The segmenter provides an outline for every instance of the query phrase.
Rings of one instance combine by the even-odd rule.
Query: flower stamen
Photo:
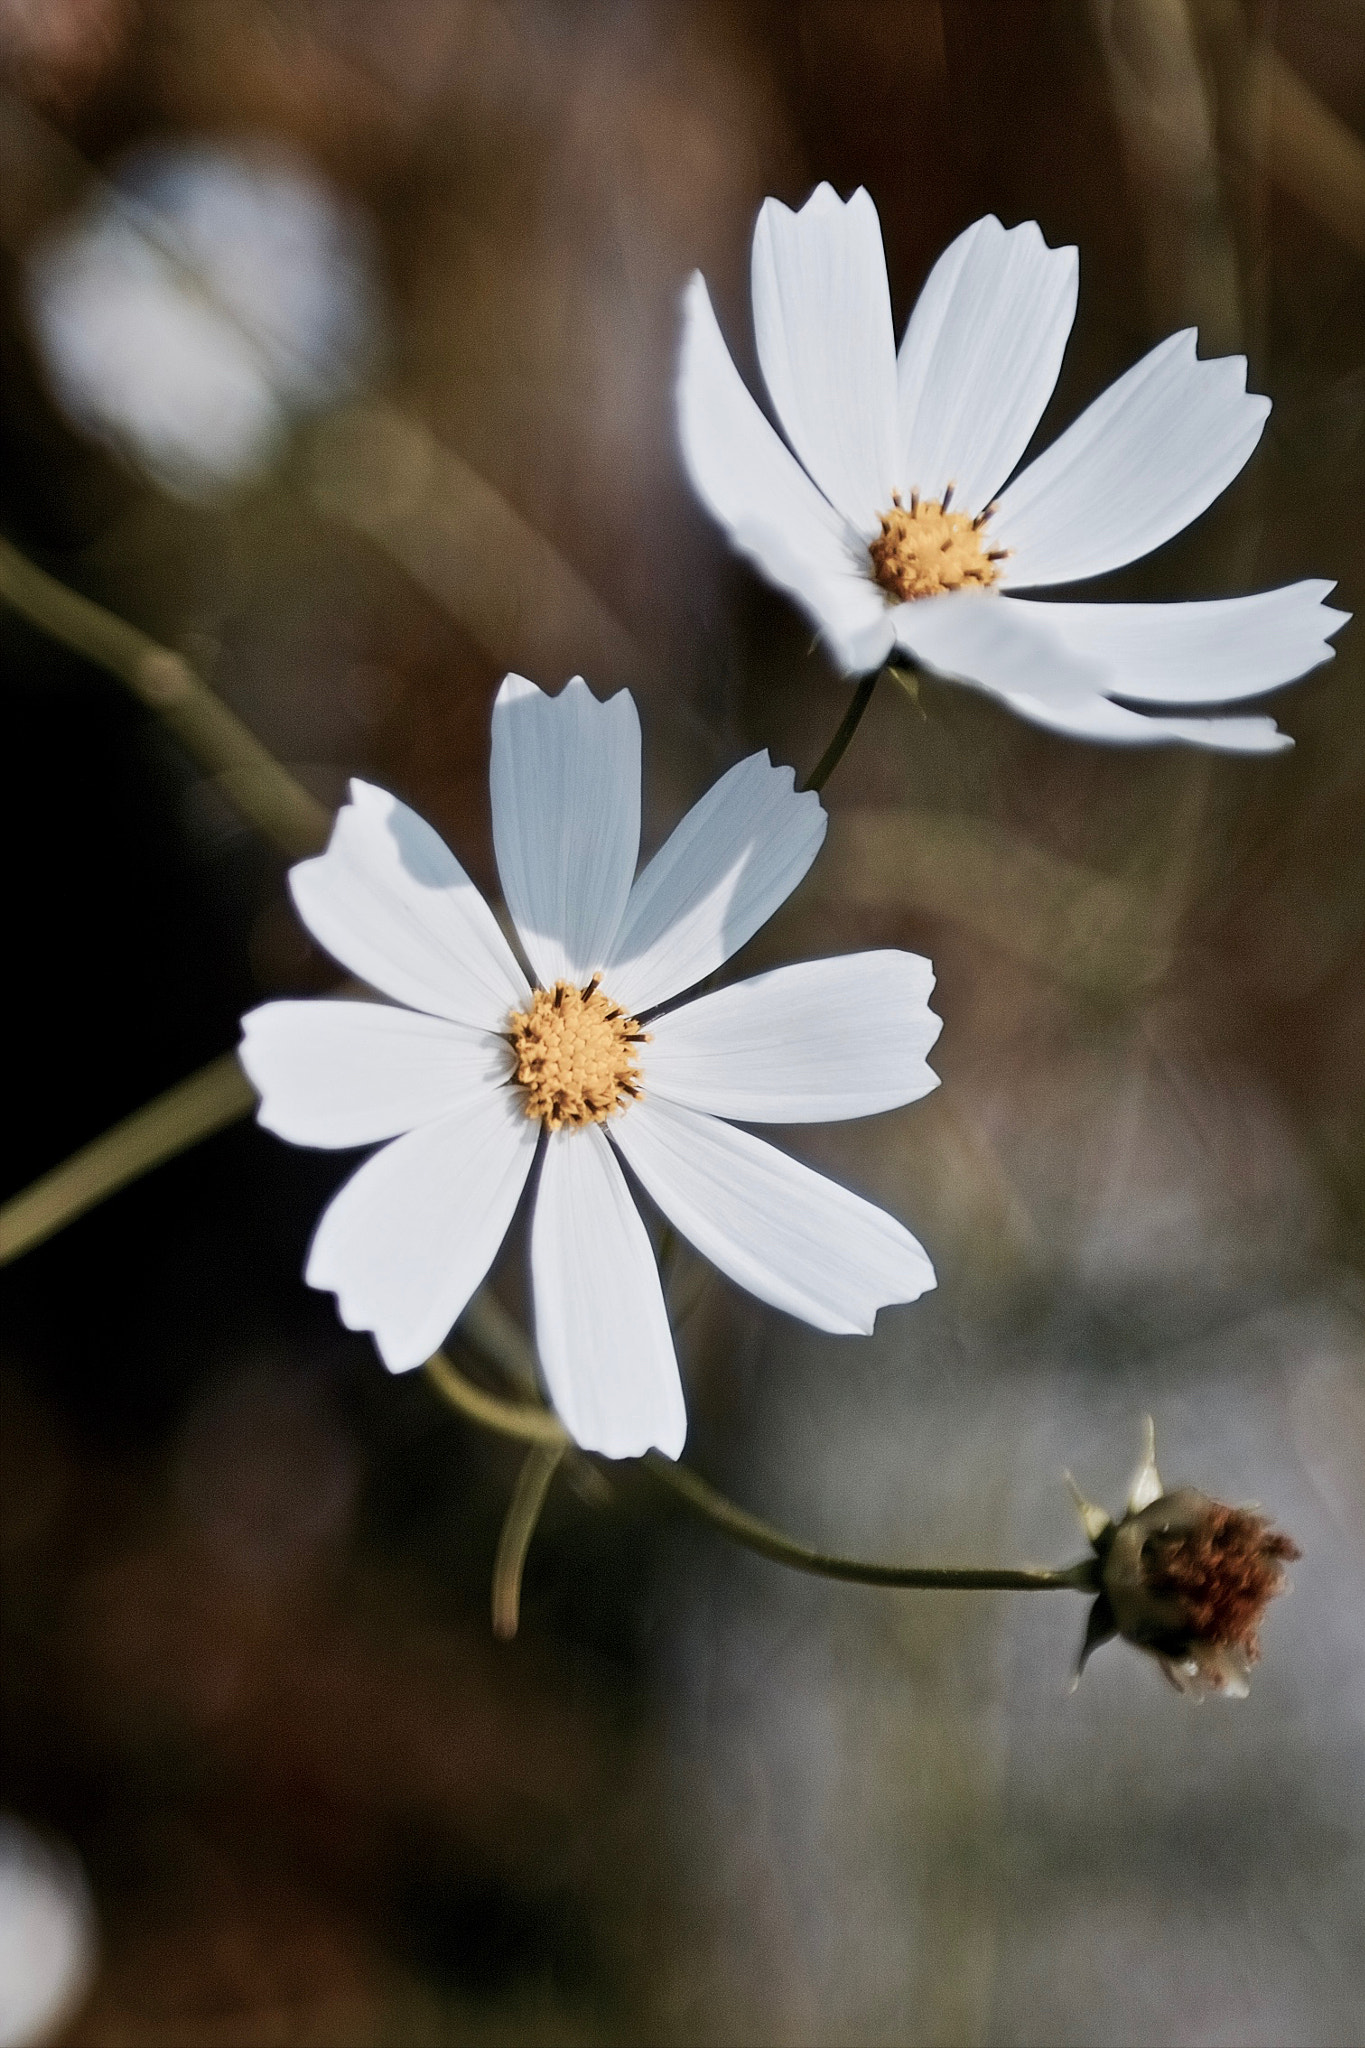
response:
[[[525,1114],[540,1119],[551,1132],[603,1121],[642,1093],[636,1045],[649,1039],[636,1020],[600,991],[600,974],[581,988],[560,979],[551,990],[536,988],[527,1011],[511,1013],[509,1038],[517,1060],[516,1079],[526,1090]]]
[[[941,500],[923,500],[912,490],[908,509],[897,491],[893,493],[893,510],[879,515],[882,532],[869,546],[873,577],[893,602],[904,602],[964,587],[986,587],[997,579],[998,571],[994,565],[1006,557],[1008,549],[984,550],[980,532],[996,507],[992,504],[974,518],[949,510],[955,486],[949,482]]]

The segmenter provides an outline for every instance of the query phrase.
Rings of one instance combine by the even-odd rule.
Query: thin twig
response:
[[[536,1444],[528,1452],[519,1473],[500,1536],[492,1580],[492,1624],[495,1635],[504,1641],[513,1638],[518,1630],[522,1577],[527,1554],[552,1479],[564,1453],[565,1445]]]
[[[331,813],[289,773],[179,655],[38,568],[8,542],[0,539],[0,597],[45,633],[116,675],[147,707],[162,715],[194,758],[219,781],[225,794],[246,819],[292,857],[314,853],[326,843]]]

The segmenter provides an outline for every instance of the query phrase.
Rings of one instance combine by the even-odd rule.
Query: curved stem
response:
[[[292,858],[316,852],[327,842],[330,811],[305,789],[201,679],[184,658],[38,568],[8,542],[0,538],[0,597],[48,635],[119,677],[146,706],[163,716],[195,759],[219,780],[223,792],[242,814]]]
[[[4,1205],[0,1212],[0,1265],[17,1258],[137,1177],[249,1113],[256,1098],[233,1054],[227,1054],[140,1110]],[[692,1510],[734,1540],[779,1563],[822,1576],[890,1587],[1024,1590],[1094,1586],[1090,1563],[1064,1570],[923,1568],[885,1565],[823,1553],[796,1541],[734,1504],[690,1470],[651,1452],[646,1468]],[[428,1379],[447,1402],[481,1427],[529,1445],[538,1462],[528,1460],[512,1504],[526,1524],[519,1554],[512,1541],[522,1523],[510,1513],[500,1549],[499,1614],[516,1619],[511,1576],[516,1555],[523,1560],[550,1476],[571,1443],[559,1419],[537,1402],[505,1399],[474,1384],[439,1350],[424,1363]],[[529,1341],[487,1288],[478,1290],[460,1322],[464,1335],[519,1385],[533,1380],[535,1356]]]
[[[522,1578],[527,1554],[554,1474],[566,1449],[563,1444],[536,1444],[530,1449],[521,1468],[500,1536],[494,1567],[492,1586],[492,1624],[495,1635],[506,1641],[515,1636],[518,1628]]]
[[[459,1320],[460,1335],[495,1365],[517,1391],[541,1408],[536,1352],[532,1343],[519,1324],[488,1287],[483,1286],[472,1296]]]
[[[0,1266],[29,1251],[133,1180],[250,1113],[257,1098],[233,1053],[228,1053],[138,1110],[5,1203],[0,1210]]]
[[[919,1567],[871,1562],[819,1551],[792,1538],[733,1503],[689,1469],[651,1451],[644,1462],[654,1478],[676,1494],[693,1511],[735,1541],[774,1561],[822,1577],[884,1587],[929,1590],[1095,1590],[1095,1567],[1092,1559],[1064,1569],[1016,1568]]]
[[[563,1426],[547,1408],[521,1401],[510,1401],[489,1392],[465,1378],[442,1350],[425,1360],[424,1371],[444,1400],[482,1427],[530,1443],[556,1446],[561,1452],[570,1442]]]
[[[828,746],[813,771],[801,786],[802,791],[820,791],[845,753],[867,709],[882,671],[878,670],[864,676],[859,682],[843,718]]]
[[[653,1451],[643,1461],[646,1469],[695,1513],[735,1541],[779,1563],[820,1576],[871,1585],[908,1589],[988,1590],[1095,1590],[1093,1559],[1062,1570],[1023,1568],[928,1568],[871,1562],[822,1552],[801,1543],[733,1503],[696,1474]],[[569,1443],[563,1427],[548,1410],[503,1400],[470,1383],[440,1351],[426,1362],[426,1372],[442,1395],[470,1419],[506,1435],[555,1448],[556,1460]]]

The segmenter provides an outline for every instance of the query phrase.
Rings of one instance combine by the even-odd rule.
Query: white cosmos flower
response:
[[[1245,358],[1197,359],[1194,329],[1171,335],[1110,386],[1049,448],[1009,482],[1053,391],[1075,312],[1078,252],[1047,247],[1035,222],[1007,230],[989,215],[962,233],[935,263],[896,353],[880,226],[872,199],[860,189],[846,205],[823,183],[798,214],[770,198],[759,213],[751,262],[758,362],[794,458],[744,386],[725,346],[701,274],[688,284],[677,398],[683,451],[695,488],[739,549],[804,608],[847,673],[871,672],[899,647],[935,672],[981,687],[1036,722],[1080,737],[1136,742],[1175,739],[1237,751],[1268,751],[1290,743],[1269,717],[1145,716],[1128,705],[1212,706],[1264,694],[1331,657],[1327,639],[1350,616],[1323,605],[1334,584],[1314,579],[1245,597],[1171,604],[1042,602],[1018,593],[1093,577],[1142,557],[1194,521],[1239,473],[1259,440],[1270,402],[1245,390]]]
[[[344,1186],[321,1218],[306,1265],[309,1284],[334,1291],[346,1325],[370,1331],[391,1370],[416,1367],[438,1347],[492,1264],[545,1137],[530,1237],[537,1346],[553,1405],[579,1444],[615,1457],[682,1449],[686,1412],[655,1258],[620,1161],[684,1238],[743,1288],[827,1332],[870,1332],[879,1306],[913,1300],[935,1283],[924,1249],[890,1215],[723,1119],[785,1123],[861,1117],[915,1100],[937,1085],[926,1058],[938,1032],[929,962],[904,951],[878,951],[788,966],[649,1015],[721,966],[774,912],[806,874],[825,835],[824,809],[760,752],[737,764],[694,806],[638,877],[641,735],[629,692],[601,704],[578,677],[553,699],[513,674],[494,703],[491,785],[495,851],[505,898],[531,972],[524,972],[488,906],[433,829],[387,792],[355,781],[324,854],[291,870],[293,899],[313,935],[350,971],[403,1007],[348,1001],[275,1001],[245,1018],[241,1061],[261,1097],[261,1124],[296,1144],[345,1148],[388,1141]]]

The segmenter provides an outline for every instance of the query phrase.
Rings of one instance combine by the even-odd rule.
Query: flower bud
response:
[[[1200,1699],[1213,1691],[1239,1698],[1247,1694],[1250,1670],[1259,1657],[1259,1626],[1270,1599],[1287,1587],[1286,1564],[1301,1555],[1296,1545],[1252,1508],[1227,1506],[1190,1487],[1165,1493],[1156,1472],[1149,1419],[1146,1449],[1131,1489],[1127,1512],[1118,1523],[1076,1497],[1099,1564],[1099,1595],[1091,1611],[1077,1675],[1094,1648],[1117,1635],[1156,1658],[1167,1679],[1180,1692]]]

